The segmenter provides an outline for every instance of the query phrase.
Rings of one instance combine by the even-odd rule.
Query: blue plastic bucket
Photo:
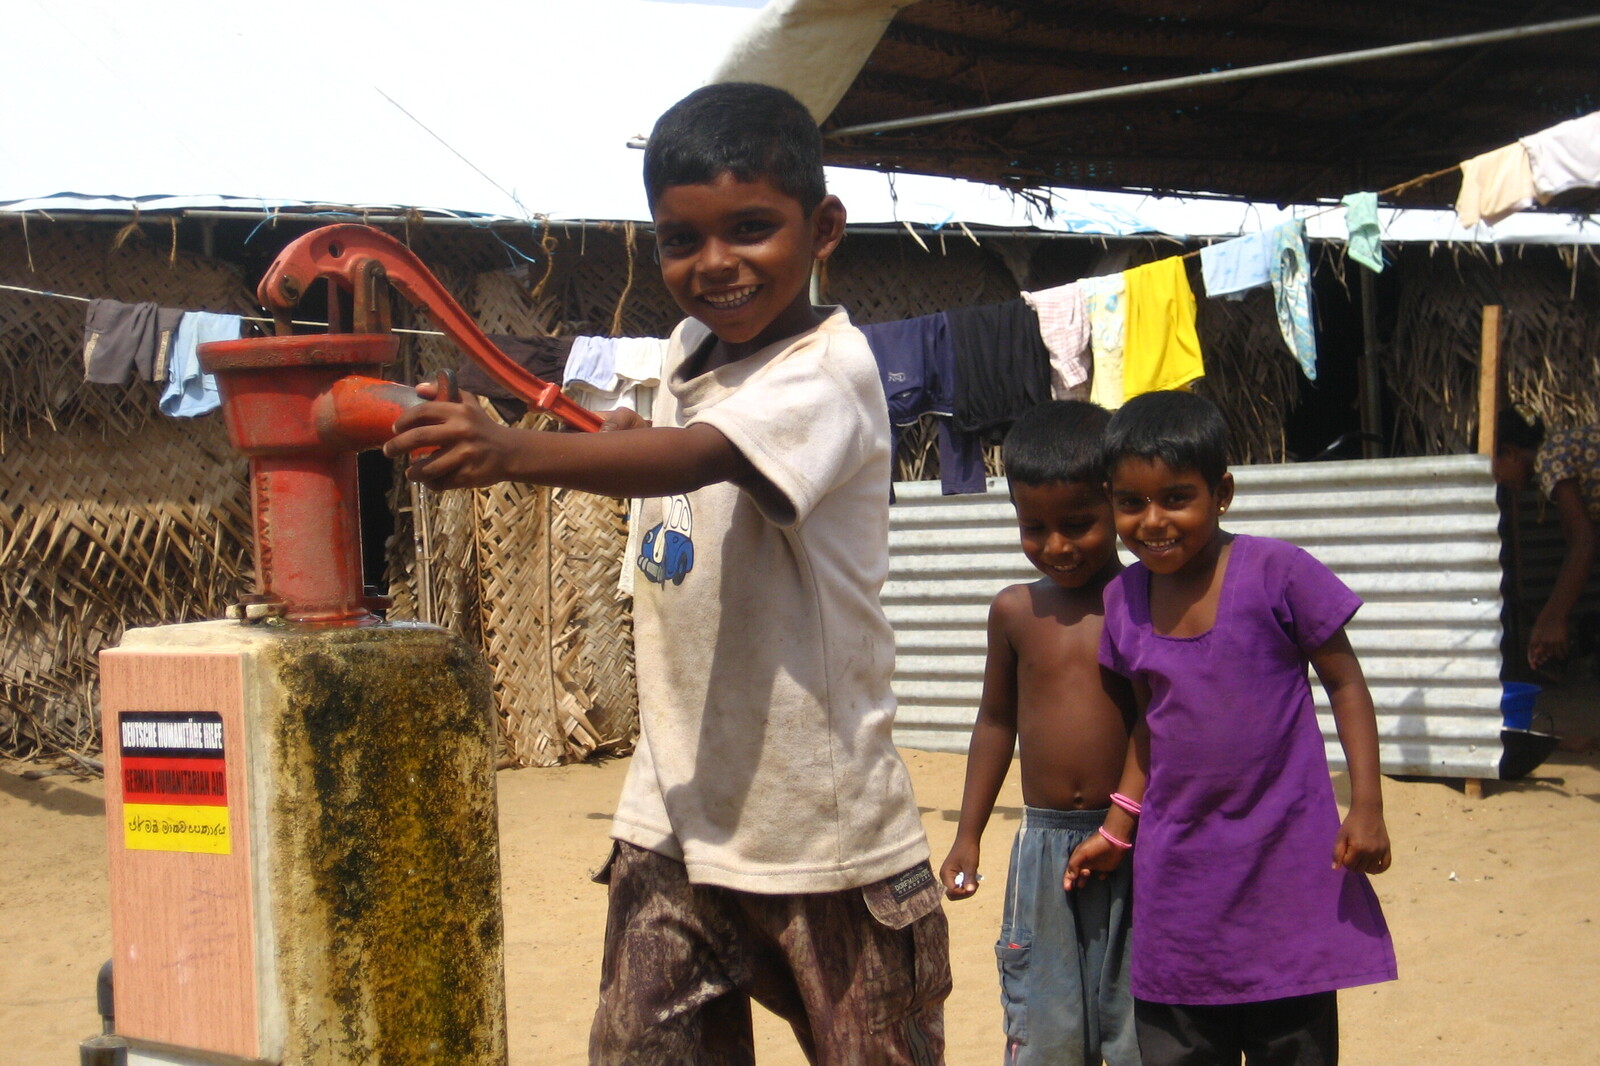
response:
[[[1535,703],[1542,689],[1539,685],[1526,683],[1504,682],[1501,706],[1504,727],[1508,729],[1527,730],[1531,729]]]

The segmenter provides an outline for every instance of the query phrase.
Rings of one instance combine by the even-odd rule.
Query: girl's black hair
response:
[[[665,187],[709,183],[726,171],[743,183],[765,179],[775,188],[798,201],[807,216],[826,196],[821,139],[817,124],[803,105],[785,90],[753,83],[723,83],[706,86],[681,99],[658,118],[646,144],[643,174],[648,201],[653,209]]]
[[[1129,458],[1158,460],[1174,471],[1193,469],[1199,472],[1210,487],[1217,487],[1226,471],[1227,426],[1219,410],[1210,401],[1192,393],[1174,390],[1140,394],[1114,413],[1106,430],[1103,461],[1108,474],[1113,473],[1118,463]]]
[[[1537,450],[1544,441],[1546,430],[1542,419],[1530,409],[1519,403],[1499,410],[1496,420],[1496,447],[1517,447]]]
[[[1101,457],[1102,438],[1110,418],[1109,412],[1097,405],[1080,401],[1046,401],[1020,416],[1004,439],[1002,457],[1009,484],[1041,485],[1056,482],[1083,481],[1098,486],[1104,479]]]

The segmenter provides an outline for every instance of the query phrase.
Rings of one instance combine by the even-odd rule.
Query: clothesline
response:
[[[1456,164],[1406,181],[1377,192],[1377,196],[1395,196],[1427,182],[1461,169],[1461,163]],[[90,302],[90,298],[16,286],[0,284],[0,289],[75,301]],[[1330,205],[1306,216],[1299,221],[1308,221],[1342,209],[1342,205]],[[401,329],[397,328],[392,332],[428,336],[444,336],[440,331]],[[979,243],[978,237],[962,222],[957,222],[965,235],[975,243]],[[927,250],[926,246],[912,228],[910,222],[903,222],[912,237]],[[246,322],[271,323],[273,319],[257,317],[243,316]],[[298,325],[326,327],[326,323],[295,320],[293,324]],[[1198,256],[1203,249],[1197,249],[1178,256],[1184,259]]]
[[[1283,340],[1308,379],[1316,380],[1316,335],[1311,322],[1306,222],[1337,210],[1346,211],[1350,258],[1377,273],[1384,265],[1376,207],[1379,197],[1391,197],[1459,170],[1464,182],[1456,207],[1463,227],[1500,218],[1572,187],[1600,184],[1600,112],[1594,112],[1517,140],[1506,147],[1379,190],[1357,193],[1266,231],[1168,257],[1119,274],[1088,278],[1039,292],[1024,292],[1015,303],[1032,305],[1034,330],[1048,350],[1047,363],[1061,385],[1080,377],[1094,381],[1090,398],[1112,408],[1137,391],[1180,386],[1204,373],[1194,321],[1195,301],[1180,261],[1199,255],[1207,297],[1236,297],[1248,289],[1271,285]],[[108,309],[116,302],[2,283],[0,289],[89,304],[91,326],[97,314],[121,315]],[[119,372],[90,366],[88,380],[114,384]],[[1109,373],[1083,374],[1080,364],[1088,353]],[[240,322],[271,323],[273,318],[229,315],[235,337]],[[1163,323],[1164,335],[1158,337],[1139,310],[1161,310],[1149,319]],[[86,366],[101,334],[91,331],[85,350]],[[396,333],[442,337],[439,331],[400,329]],[[102,345],[101,358],[109,348],[121,359],[128,354],[115,345]],[[327,329],[327,323],[295,320],[294,325]],[[1129,359],[1124,359],[1122,332],[1127,328]],[[979,241],[965,224],[957,223],[970,240]],[[1145,359],[1146,349],[1167,359]],[[906,231],[926,248],[909,223]],[[578,337],[580,341],[628,342]],[[142,314],[156,314],[151,303]]]
[[[87,303],[93,302],[93,298],[76,295],[7,284],[0,284],[0,290],[10,291],[56,299]],[[396,328],[391,331],[395,333],[421,336],[442,337],[446,335],[441,331],[400,328]],[[328,323],[304,320],[292,320],[292,325],[327,328]],[[273,318],[254,316],[240,316],[242,321],[269,324],[275,322]]]
[[[1460,171],[1464,182],[1456,204],[1459,225],[1469,229],[1482,220],[1492,225],[1504,217],[1575,187],[1600,185],[1600,149],[1595,148],[1600,136],[1600,112],[1594,112],[1520,138],[1503,147],[1378,191],[1373,197],[1394,197],[1437,178]],[[1320,209],[1295,221],[1303,223],[1340,209],[1349,209],[1343,202]],[[1184,258],[1201,254],[1199,250],[1183,254]]]
[[[1380,197],[1397,195],[1416,187],[1461,169],[1461,164],[1457,163],[1450,166],[1406,181],[1382,190],[1378,190],[1375,195]],[[1344,209],[1344,204],[1328,205],[1297,221],[1307,222],[1333,212]],[[1183,254],[1180,258],[1190,258],[1200,255],[1203,249],[1197,249]]]
[[[1461,162],[1436,171],[1422,175],[1377,191],[1376,196],[1397,196],[1411,189],[1461,169]],[[53,298],[92,303],[91,298],[12,285],[0,284],[0,290],[13,291]],[[1297,221],[1305,222],[1345,208],[1343,204],[1327,206]],[[392,332],[422,336],[445,336],[441,331],[396,328]],[[274,319],[242,315],[244,321],[259,323],[272,323]],[[326,327],[327,323],[310,321],[294,320],[293,325]],[[1177,256],[1182,260],[1199,256],[1205,249],[1196,249]],[[958,223],[963,232],[976,244],[979,240],[964,223]],[[923,243],[907,222],[906,229],[918,243]]]
[[[1179,354],[1166,369],[1152,363],[1149,374],[1125,373],[1122,349],[1124,274],[1092,279],[1040,293],[1023,293],[1015,303],[1029,302],[1036,311],[1066,290],[1083,290],[1074,294],[1080,309],[1067,314],[1086,326],[1091,319],[1100,323],[1095,329],[1095,362],[1105,362],[1099,375],[1064,368],[1083,360],[1091,346],[1087,328],[1059,354],[1053,325],[1043,343],[1057,359],[1047,356],[1044,365],[1060,361],[1062,380],[1097,381],[1089,398],[1113,409],[1125,398],[1124,379],[1143,382],[1136,391],[1179,385],[1203,374],[1198,338],[1194,332],[1194,297],[1182,275],[1158,264],[1174,267],[1188,255],[1170,256],[1137,270],[1138,292],[1149,294],[1152,282],[1161,286],[1183,311],[1184,323],[1173,344]],[[1261,256],[1260,277],[1248,281],[1235,270],[1227,286],[1214,285],[1209,266],[1205,277],[1208,297],[1234,293],[1258,285],[1270,284],[1281,297],[1276,303],[1286,346],[1309,378],[1316,379],[1315,341],[1309,320],[1308,267],[1302,236],[1295,237],[1285,255]],[[0,289],[93,304],[89,298],[14,285],[0,285]],[[326,328],[324,323],[295,321],[297,325]],[[404,330],[399,332],[438,336],[434,331]],[[1042,328],[1036,315],[1032,332],[1037,336]],[[244,321],[267,322],[272,319],[244,317]],[[1128,361],[1130,366],[1143,366],[1137,359]],[[1152,271],[1162,271],[1158,284]],[[1134,348],[1142,352],[1150,342]],[[1295,232],[1303,234],[1303,221]],[[1142,301],[1131,299],[1129,307]]]

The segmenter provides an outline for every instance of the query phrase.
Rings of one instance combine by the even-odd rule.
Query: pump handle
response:
[[[313,230],[287,245],[267,270],[256,291],[261,304],[283,319],[318,279],[329,278],[359,301],[366,297],[361,284],[372,277],[373,268],[412,305],[423,311],[446,336],[494,380],[533,407],[551,414],[574,429],[591,432],[599,430],[603,420],[562,394],[558,385],[544,381],[515,362],[494,344],[414,253],[389,235],[362,224],[336,224]]]

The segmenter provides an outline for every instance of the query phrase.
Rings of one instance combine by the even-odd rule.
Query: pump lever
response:
[[[375,275],[381,276],[411,304],[424,312],[445,335],[493,379],[532,407],[549,413],[576,430],[598,431],[603,420],[562,394],[559,387],[532,374],[497,348],[416,255],[390,235],[361,224],[336,224],[317,229],[291,242],[279,254],[261,280],[257,292],[261,304],[282,320],[318,279],[329,279],[360,301]],[[452,384],[451,397],[459,396]]]

